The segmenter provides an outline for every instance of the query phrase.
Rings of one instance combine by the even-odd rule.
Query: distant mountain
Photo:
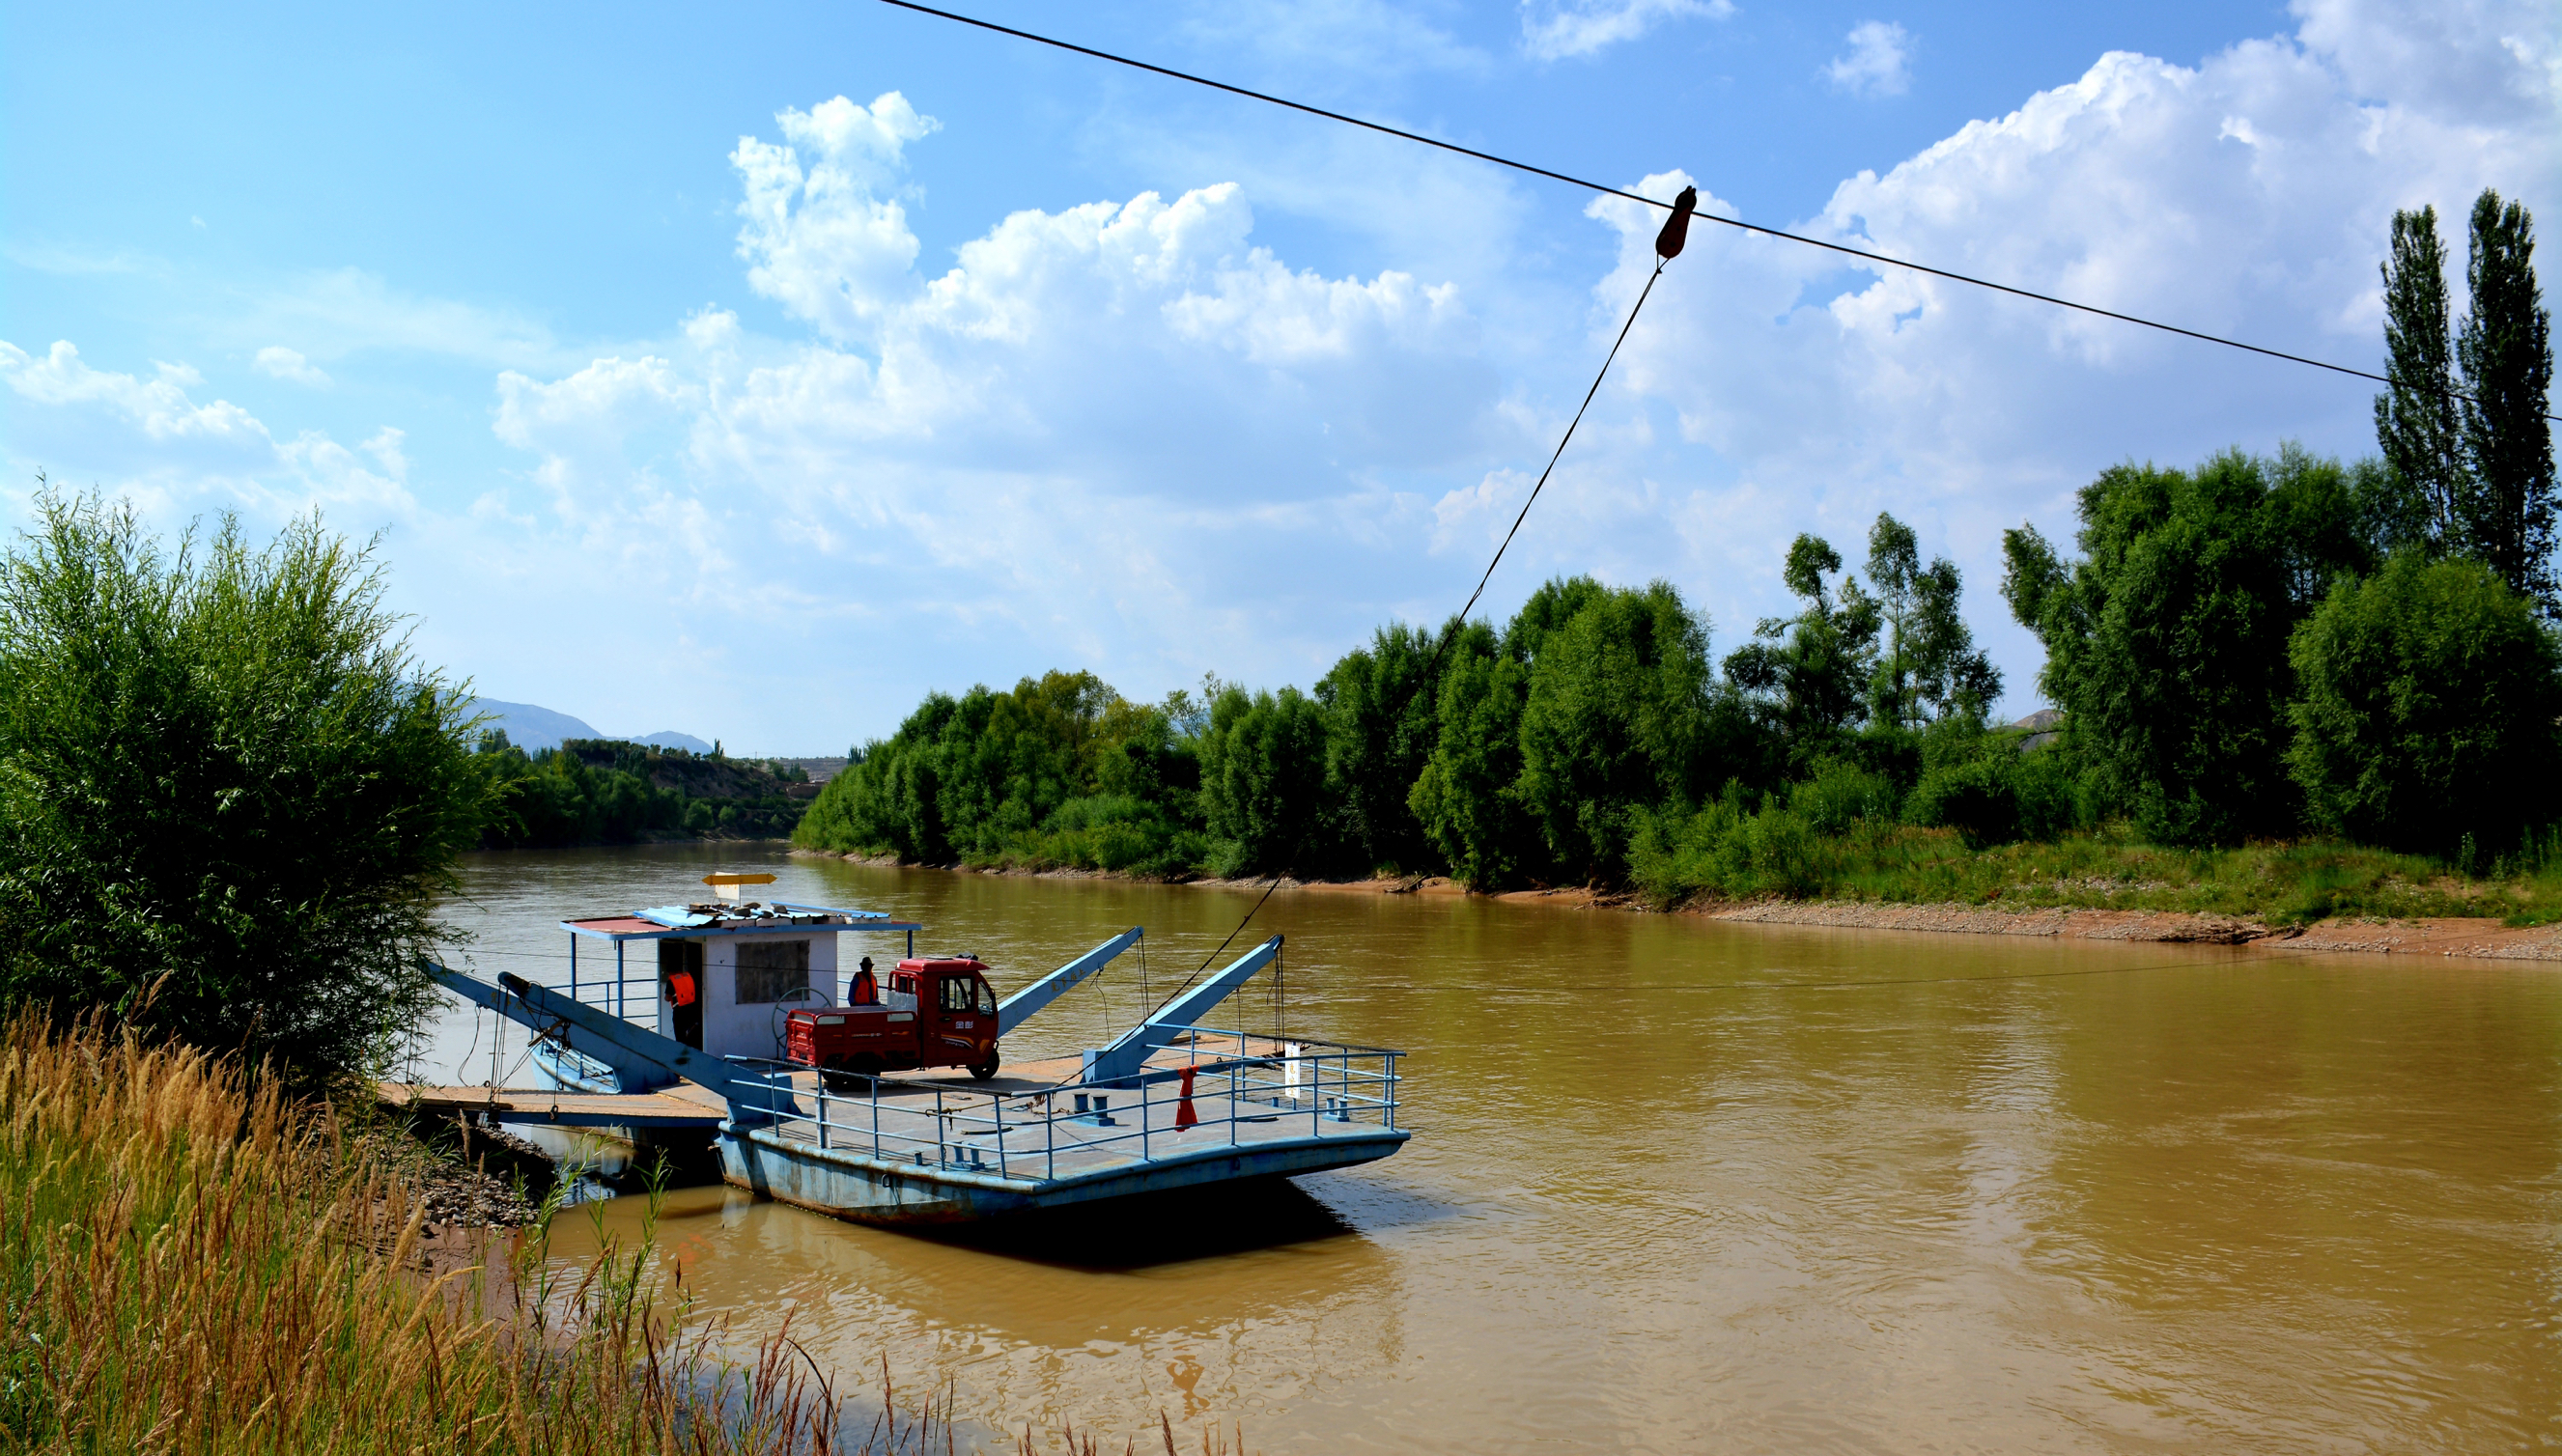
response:
[[[566,739],[572,738],[630,742],[708,755],[713,745],[683,732],[664,730],[641,737],[603,734],[579,718],[537,705],[478,698],[471,701],[470,712],[492,714],[492,721],[482,726],[504,730],[510,743],[530,754],[557,747]]]
[[[494,727],[504,731],[512,745],[529,753],[557,747],[564,739],[604,737],[583,720],[537,705],[474,698],[467,710],[475,714],[489,714],[492,720],[481,725],[484,729]]]

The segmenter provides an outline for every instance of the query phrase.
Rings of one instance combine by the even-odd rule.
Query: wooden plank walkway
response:
[[[585,1094],[534,1088],[492,1089],[486,1086],[438,1086],[385,1081],[377,1085],[383,1102],[396,1107],[415,1106],[435,1114],[484,1114],[508,1121],[582,1127],[715,1127],[727,1115],[726,1106],[716,1095],[687,1083],[643,1094]]]

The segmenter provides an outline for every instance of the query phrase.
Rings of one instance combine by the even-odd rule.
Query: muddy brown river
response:
[[[1463,899],[1282,892],[1237,945],[1284,932],[1285,1023],[1312,1036],[1404,1048],[1406,1150],[1387,1162],[1254,1191],[1142,1227],[1086,1227],[993,1251],[859,1227],[713,1186],[670,1193],[659,1230],[704,1318],[725,1317],[743,1349],[784,1321],[824,1365],[955,1389],[961,1414],[993,1427],[1135,1431],[1237,1423],[1268,1451],[2502,1451],[2562,1445],[2562,979],[2552,967],[1750,926]],[[693,898],[710,869],[773,869],[780,898],[887,910],[929,925],[920,949],[979,952],[1006,991],[1134,923],[1148,942],[1006,1043],[1007,1059],[1100,1044],[1201,962],[1253,900],[1225,890],[877,868],[787,856],[773,845],[475,855],[456,921],[475,931],[480,969],[563,974],[561,919]],[[421,1075],[478,1082],[491,1067],[490,1028],[458,1009],[421,1058]],[[1271,1025],[1270,988],[1260,979],[1226,1006],[1224,1024]],[[588,1219],[564,1215],[554,1245],[565,1264],[592,1248]],[[638,1198],[603,1204],[608,1227],[638,1233]],[[495,1049],[504,1072],[523,1050],[513,1027]]]

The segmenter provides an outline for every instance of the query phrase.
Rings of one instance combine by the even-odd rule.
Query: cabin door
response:
[[[695,940],[667,939],[658,941],[660,995],[672,1012],[671,1034],[680,1043],[698,1050],[703,1046],[704,943]]]

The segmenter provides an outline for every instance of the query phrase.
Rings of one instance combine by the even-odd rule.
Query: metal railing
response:
[[[573,958],[566,982],[548,983],[548,988],[581,1001],[629,1019],[637,1007],[644,1022],[654,1020],[660,988],[654,960],[642,971],[627,971],[619,967],[611,975],[583,974],[579,963]]]
[[[979,1092],[854,1073],[833,1074],[856,1087],[831,1089],[823,1076],[814,1091],[788,1081],[808,1067],[761,1058],[729,1057],[727,1061],[761,1077],[771,1090],[762,1107],[748,1106],[757,1096],[732,1094],[732,1102],[820,1148],[921,1167],[1036,1183],[1054,1180],[1059,1160],[1103,1150],[1147,1164],[1215,1147],[1270,1141],[1244,1129],[1269,1125],[1277,1135],[1321,1137],[1356,1124],[1395,1130],[1401,1082],[1395,1049],[1254,1035],[1222,1028],[1185,1027],[1178,1045],[1181,1061],[1153,1061],[1143,1073],[1111,1087],[1064,1082],[1028,1091]]]

